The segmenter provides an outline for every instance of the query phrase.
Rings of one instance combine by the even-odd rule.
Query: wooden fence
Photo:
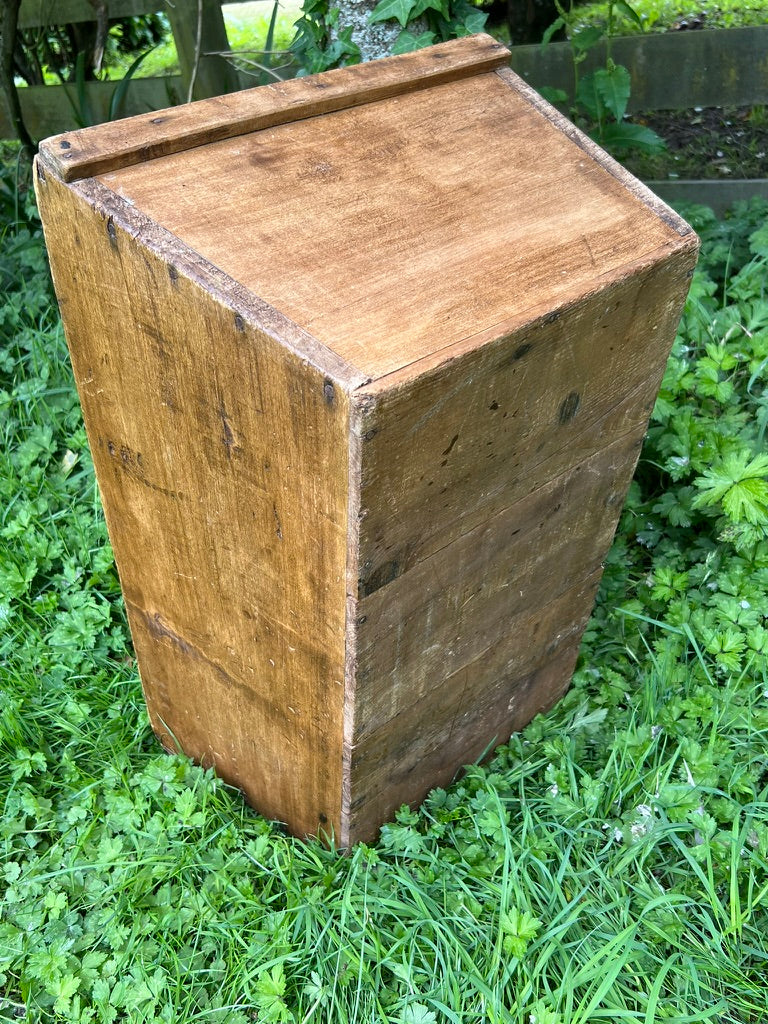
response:
[[[768,26],[755,27],[648,34],[616,38],[611,41],[611,54],[616,63],[629,68],[632,84],[629,111],[682,110],[698,106],[734,107],[768,104]],[[570,46],[567,42],[546,45],[513,47],[511,67],[536,89],[546,86],[562,89],[572,96],[574,77]],[[580,69],[582,74],[606,63],[606,49],[603,43],[590,51]]]
[[[633,82],[629,111],[686,109],[697,106],[739,107],[768,104],[768,26],[746,28],[663,33],[616,38],[611,41],[612,59],[628,68]],[[179,57],[181,75],[131,80],[120,117],[182,103],[191,95],[195,98],[218,95],[253,84],[253,80],[240,75],[226,59],[216,54],[229,49],[220,0],[107,0],[108,12],[111,19],[162,11],[169,17]],[[78,127],[74,112],[78,99],[75,85],[26,87],[18,90],[25,123],[33,139]],[[535,88],[550,86],[573,93],[573,63],[568,43],[513,47],[511,66]],[[768,179],[748,181],[650,182],[651,187],[670,202],[691,199],[707,203],[721,212],[732,200],[758,194],[768,197]],[[93,20],[98,0],[22,0],[19,28]],[[106,119],[116,82],[90,82],[85,84],[85,96],[94,122]],[[584,72],[605,62],[605,45],[594,48],[580,69]],[[0,106],[0,137],[8,137],[11,125]]]
[[[190,96],[195,99],[219,95],[243,88],[240,76],[230,62],[216,54],[229,49],[220,0],[108,0],[106,8],[109,19],[161,12],[169,18],[179,59],[180,75],[166,77],[133,79],[127,91],[122,116],[165,107],[184,101]],[[30,135],[36,139],[77,127],[75,111],[81,98],[74,84],[38,86],[18,89],[23,118]],[[19,13],[18,27],[23,29],[96,20],[96,4],[86,0],[23,0]],[[84,95],[94,122],[105,120],[117,82],[85,82]],[[7,113],[0,103],[0,137],[9,137],[11,131]]]

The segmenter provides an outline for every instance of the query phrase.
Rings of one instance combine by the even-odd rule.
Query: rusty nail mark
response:
[[[71,144],[69,141],[65,140],[60,140],[59,144],[61,149],[67,150],[71,148]]]
[[[238,313],[234,313],[234,323],[235,329],[239,332],[245,332],[245,323],[243,317]]]
[[[323,387],[323,393],[325,401],[328,405],[332,405],[335,397],[335,390],[333,382],[327,379],[325,379]]]
[[[107,233],[111,244],[113,248],[117,248],[117,239],[116,230],[113,221],[113,219],[110,215],[107,219]]]

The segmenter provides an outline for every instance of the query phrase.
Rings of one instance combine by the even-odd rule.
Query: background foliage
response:
[[[703,255],[569,695],[448,790],[434,790],[420,811],[402,810],[373,846],[358,845],[346,858],[314,842],[298,843],[245,807],[239,795],[184,759],[161,754],[150,734],[33,205],[28,194],[17,195],[12,165],[0,186],[5,231],[0,257],[0,426],[0,799],[0,1018],[41,1022],[330,1022],[578,1024],[594,1021],[758,1023],[768,1014],[765,979],[768,950],[768,490],[766,453],[768,333],[766,204],[743,207],[722,224],[701,208],[689,212],[704,241]]]

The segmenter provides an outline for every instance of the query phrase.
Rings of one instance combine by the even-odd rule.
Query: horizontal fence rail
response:
[[[611,42],[611,57],[629,69],[632,85],[628,111],[682,110],[697,106],[736,107],[768,103],[768,26],[664,33],[614,38]],[[511,67],[536,89],[546,86],[562,89],[572,98],[574,85],[573,62],[569,43],[555,43],[546,45],[521,46],[512,48]],[[580,65],[580,75],[605,64],[607,53],[605,43],[589,51],[586,61]]]

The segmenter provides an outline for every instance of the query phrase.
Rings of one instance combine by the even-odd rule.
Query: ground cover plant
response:
[[[768,952],[768,456],[764,445],[768,418],[768,206],[753,204],[721,224],[702,208],[689,211],[704,240],[703,254],[570,692],[563,702],[446,790],[434,790],[419,811],[402,810],[374,846],[359,845],[345,857],[317,842],[299,843],[245,807],[237,794],[187,760],[162,754],[150,734],[36,218],[29,194],[16,195],[12,165],[0,184],[4,231],[0,253],[0,761],[0,1019],[36,1022],[309,1022],[578,1024],[595,1021],[756,1023],[766,1021]]]

